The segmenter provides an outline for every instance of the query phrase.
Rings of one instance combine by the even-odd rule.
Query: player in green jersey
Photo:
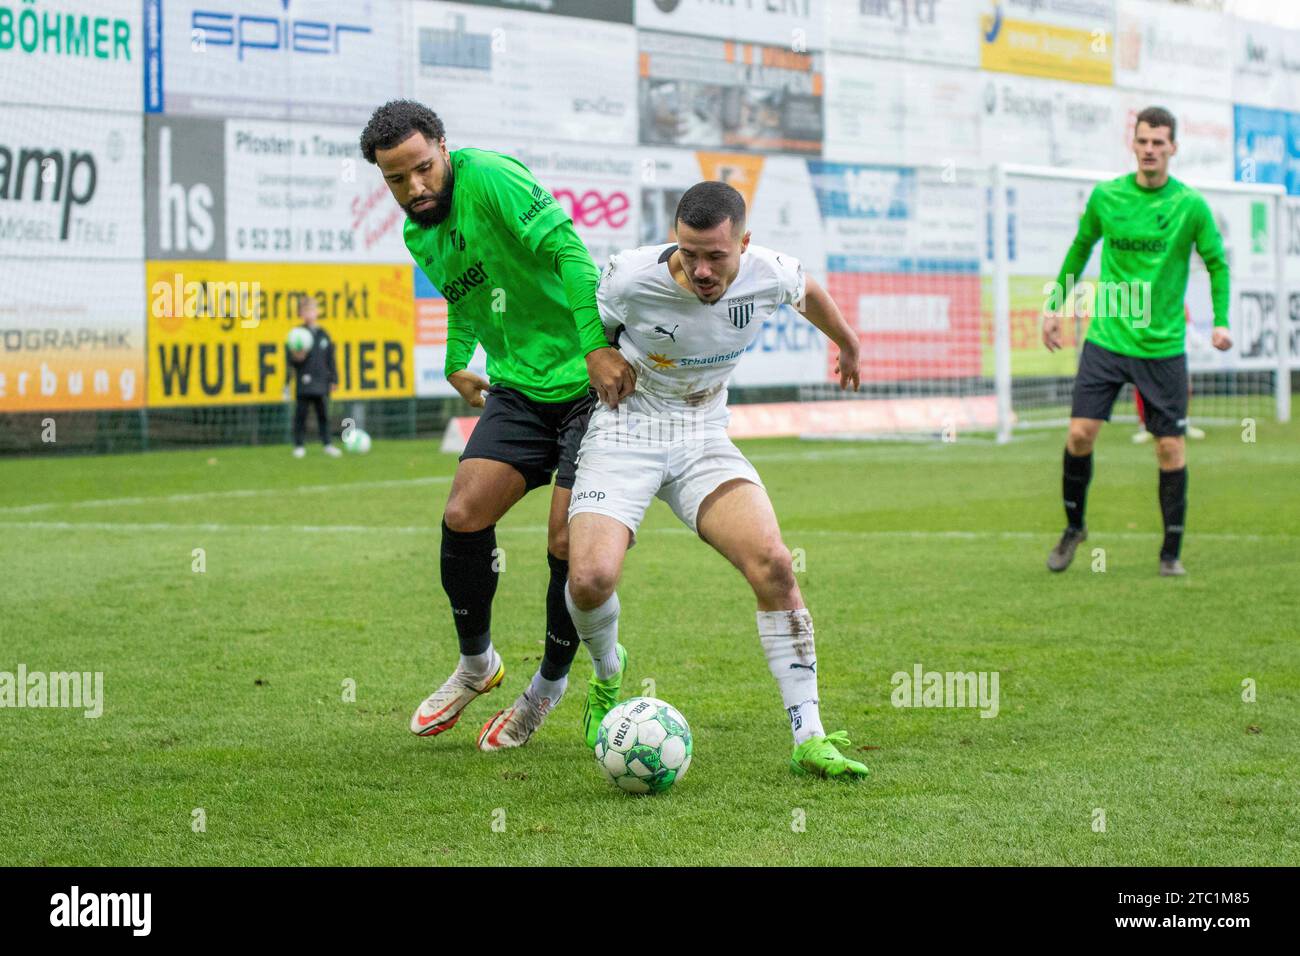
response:
[[[540,669],[512,707],[496,713],[479,732],[478,748],[490,751],[524,744],[563,695],[578,639],[563,599],[568,569],[567,513],[576,469],[575,459],[595,397],[613,407],[634,389],[635,372],[606,340],[596,302],[597,270],[566,212],[519,161],[495,152],[470,148],[448,152],[443,124],[433,111],[413,101],[397,100],[376,109],[360,140],[363,156],[380,169],[395,200],[408,215],[403,235],[414,260],[447,301],[446,379],[471,406],[484,408],[457,467],[442,522],[441,579],[451,604],[461,655],[453,674],[417,708],[410,722],[413,733],[431,737],[454,727],[467,704],[501,684],[505,668],[491,641],[490,619],[500,557],[495,538],[495,524],[530,490],[554,483],[549,520],[546,642]],[[466,369],[477,343],[484,347],[490,382]]]
[[[1213,345],[1222,351],[1232,347],[1229,326],[1229,275],[1222,242],[1209,207],[1201,194],[1168,175],[1169,160],[1177,153],[1175,119],[1167,110],[1152,106],[1138,114],[1133,141],[1138,171],[1095,186],[1091,194],[1077,232],[1045,307],[1042,335],[1049,352],[1062,347],[1060,312],[1084,270],[1097,239],[1104,242],[1093,311],[1076,378],[1064,461],[1063,496],[1068,525],[1047,559],[1050,571],[1065,571],[1087,533],[1084,519],[1087,488],[1093,474],[1093,444],[1124,383],[1132,383],[1144,400],[1147,428],[1155,438],[1159,470],[1158,496],[1165,527],[1158,573],[1169,577],[1186,574],[1179,558],[1186,510],[1187,473],[1185,455],[1188,397],[1184,302],[1192,248],[1200,254],[1210,276],[1214,316]]]

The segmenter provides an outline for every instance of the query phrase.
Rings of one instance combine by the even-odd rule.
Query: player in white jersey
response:
[[[865,765],[845,758],[835,746],[850,743],[843,731],[826,736],[819,718],[814,634],[770,500],[755,469],[728,438],[727,382],[744,352],[772,313],[784,305],[795,307],[839,347],[840,387],[859,387],[857,339],[830,298],[792,257],[749,243],[743,197],[727,184],[705,181],[685,192],[676,211],[677,243],[631,250],[612,257],[599,282],[597,300],[608,335],[637,373],[635,391],[615,407],[597,404],[579,452],[577,473],[569,510],[570,569],[565,599],[579,635],[592,655],[594,668],[582,717],[588,745],[594,747],[600,721],[618,700],[627,652],[617,640],[619,601],[615,589],[628,550],[652,497],[664,499],[679,518],[741,571],[756,593],[758,633],[796,738],[791,768],[802,774],[855,780],[867,774]]]

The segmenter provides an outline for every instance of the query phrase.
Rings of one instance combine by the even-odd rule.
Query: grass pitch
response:
[[[456,642],[437,574],[438,522],[455,462],[425,442],[379,442],[368,457],[291,459],[287,447],[0,461],[0,671],[103,671],[103,717],[56,709],[0,709],[0,863],[68,865],[445,864],[1300,864],[1300,547],[1300,430],[1263,425],[1253,445],[1226,427],[1191,445],[1186,580],[1156,577],[1160,523],[1153,452],[1116,426],[1102,433],[1089,509],[1091,537],[1066,575],[1048,575],[1043,560],[1061,528],[1059,432],[1028,433],[1006,448],[966,437],[954,444],[749,442],[743,446],[767,481],[790,547],[803,549],[802,588],[816,622],[825,725],[848,730],[873,776],[856,788],[791,776],[789,730],[756,638],[752,598],[739,575],[655,503],[620,588],[630,667],[624,693],[640,693],[647,679],[692,722],[696,757],[684,782],[662,797],[628,798],[600,779],[577,723],[590,664],[580,649],[567,697],[527,748],[490,755],[473,749],[477,727],[523,688],[543,651],[546,491],[533,492],[498,528],[507,561],[494,608],[494,638],[509,668],[503,688],[475,704],[454,731],[428,741],[407,732],[410,711],[453,668]],[[999,710],[892,707],[892,674],[924,670],[999,673]]]

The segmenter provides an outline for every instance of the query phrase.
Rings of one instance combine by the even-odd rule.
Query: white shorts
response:
[[[753,466],[722,431],[718,437],[658,445],[622,447],[599,439],[599,430],[589,430],[578,454],[577,473],[569,508],[569,517],[579,513],[595,513],[612,517],[628,527],[634,536],[653,497],[662,498],[685,525],[698,533],[697,520],[699,509],[706,497],[728,480],[743,479],[763,488],[762,482]]]

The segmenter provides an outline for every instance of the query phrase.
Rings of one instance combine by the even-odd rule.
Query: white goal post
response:
[[[1230,423],[1252,415],[1273,414],[1280,423],[1290,419],[1290,373],[1299,357],[1291,354],[1285,283],[1283,222],[1285,192],[1281,186],[1184,180],[1206,197],[1224,237],[1232,284],[1230,325],[1235,345],[1222,354],[1208,347],[1210,322],[1207,275],[1196,255],[1187,294],[1188,352],[1192,392],[1191,418],[1196,421]],[[994,377],[997,411],[997,441],[1007,442],[1016,428],[1063,424],[1068,416],[1068,391],[1078,359],[1068,347],[1053,357],[1028,332],[1029,323],[1041,312],[1044,281],[1054,281],[1093,184],[1114,178],[1117,173],[1001,163],[990,169]],[[1067,345],[1082,346],[1082,321],[1091,313],[1085,304],[1067,335]],[[1101,251],[1094,249],[1086,275],[1097,276]]]

